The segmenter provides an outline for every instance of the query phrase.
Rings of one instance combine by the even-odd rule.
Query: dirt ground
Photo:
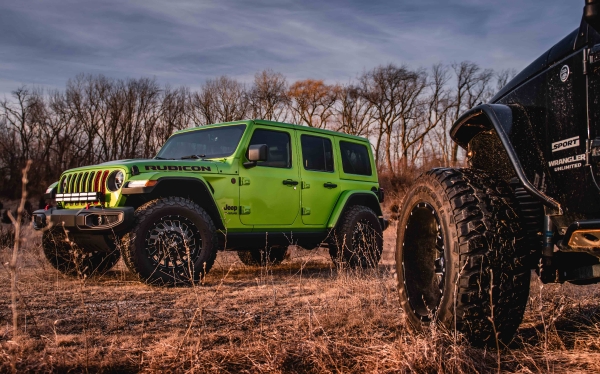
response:
[[[290,258],[275,268],[254,268],[241,265],[235,253],[219,253],[215,266],[201,286],[190,288],[157,288],[138,283],[121,262],[102,278],[82,279],[68,278],[53,270],[45,261],[38,246],[39,238],[33,233],[28,233],[26,247],[21,255],[19,277],[19,335],[13,340],[7,248],[1,249],[0,290],[0,372],[18,371],[45,372],[288,372],[524,372],[600,372],[600,286],[541,285],[534,274],[525,319],[513,343],[500,351],[472,348],[459,337],[436,329],[422,335],[413,333],[406,326],[396,293],[393,264],[394,227],[386,231],[384,257],[377,271],[338,271],[332,265],[326,249],[311,251],[292,248]]]

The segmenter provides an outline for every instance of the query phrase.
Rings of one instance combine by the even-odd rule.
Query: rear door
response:
[[[556,62],[545,72],[548,89],[546,99],[546,117],[547,139],[546,152],[550,177],[553,182],[549,192],[551,196],[556,196],[566,210],[586,211],[587,204],[585,189],[588,171],[585,165],[585,147],[588,136],[587,114],[586,107],[586,77],[583,70],[584,53],[582,49],[578,49]],[[544,190],[544,183],[540,181],[541,189]],[[573,194],[573,191],[581,191],[581,194]],[[549,59],[553,58],[551,52]]]
[[[301,151],[301,156],[302,166],[300,167],[301,177],[301,206],[302,222],[306,225],[315,225],[324,226],[328,220],[340,193],[341,188],[338,184],[338,179],[334,164],[333,143],[333,138],[329,136],[318,134],[305,134],[299,133],[299,140]]]

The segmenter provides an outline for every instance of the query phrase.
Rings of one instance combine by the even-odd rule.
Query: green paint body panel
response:
[[[121,170],[125,175],[124,185],[134,181],[153,181],[168,178],[181,178],[181,184],[191,179],[204,183],[210,190],[224,227],[229,232],[260,232],[271,231],[292,232],[329,230],[335,226],[347,202],[355,193],[370,194],[376,202],[378,196],[371,191],[379,188],[377,174],[370,144],[367,139],[331,131],[290,124],[258,120],[250,120],[205,126],[180,131],[173,135],[211,128],[244,124],[246,128],[235,151],[231,156],[217,159],[166,160],[152,159],[138,159],[120,160],[68,170],[62,175],[57,188],[58,193],[64,192],[64,182],[70,175],[77,181],[77,175],[82,174],[78,187],[68,186],[68,192],[85,191],[86,186],[92,186],[94,181],[86,180],[85,174],[96,175],[101,171]],[[291,142],[291,164],[289,168],[261,166],[246,168],[243,164],[247,162],[246,153],[254,131],[259,129],[277,131],[288,135]],[[304,167],[301,140],[302,133],[331,141],[333,149],[333,171],[320,171],[308,170]],[[344,173],[339,145],[340,141],[361,144],[367,147],[372,171],[370,176],[357,175]],[[127,206],[127,197],[119,190],[112,192],[106,190],[104,194],[105,206],[110,207]],[[80,209],[87,204],[83,202],[63,203],[62,208]],[[284,181],[292,181],[298,184],[284,184]],[[381,209],[376,213],[381,214]]]

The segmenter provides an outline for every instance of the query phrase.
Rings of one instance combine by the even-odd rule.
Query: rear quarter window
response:
[[[369,150],[365,145],[344,141],[340,141],[339,143],[342,162],[342,166],[344,173],[357,175],[372,176],[372,171],[369,154]]]

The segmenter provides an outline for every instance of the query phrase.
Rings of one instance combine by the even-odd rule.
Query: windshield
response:
[[[168,139],[155,158],[166,159],[199,158],[217,158],[228,157],[234,153],[245,129],[246,125],[235,125],[231,126],[211,128],[178,134],[174,135]]]

